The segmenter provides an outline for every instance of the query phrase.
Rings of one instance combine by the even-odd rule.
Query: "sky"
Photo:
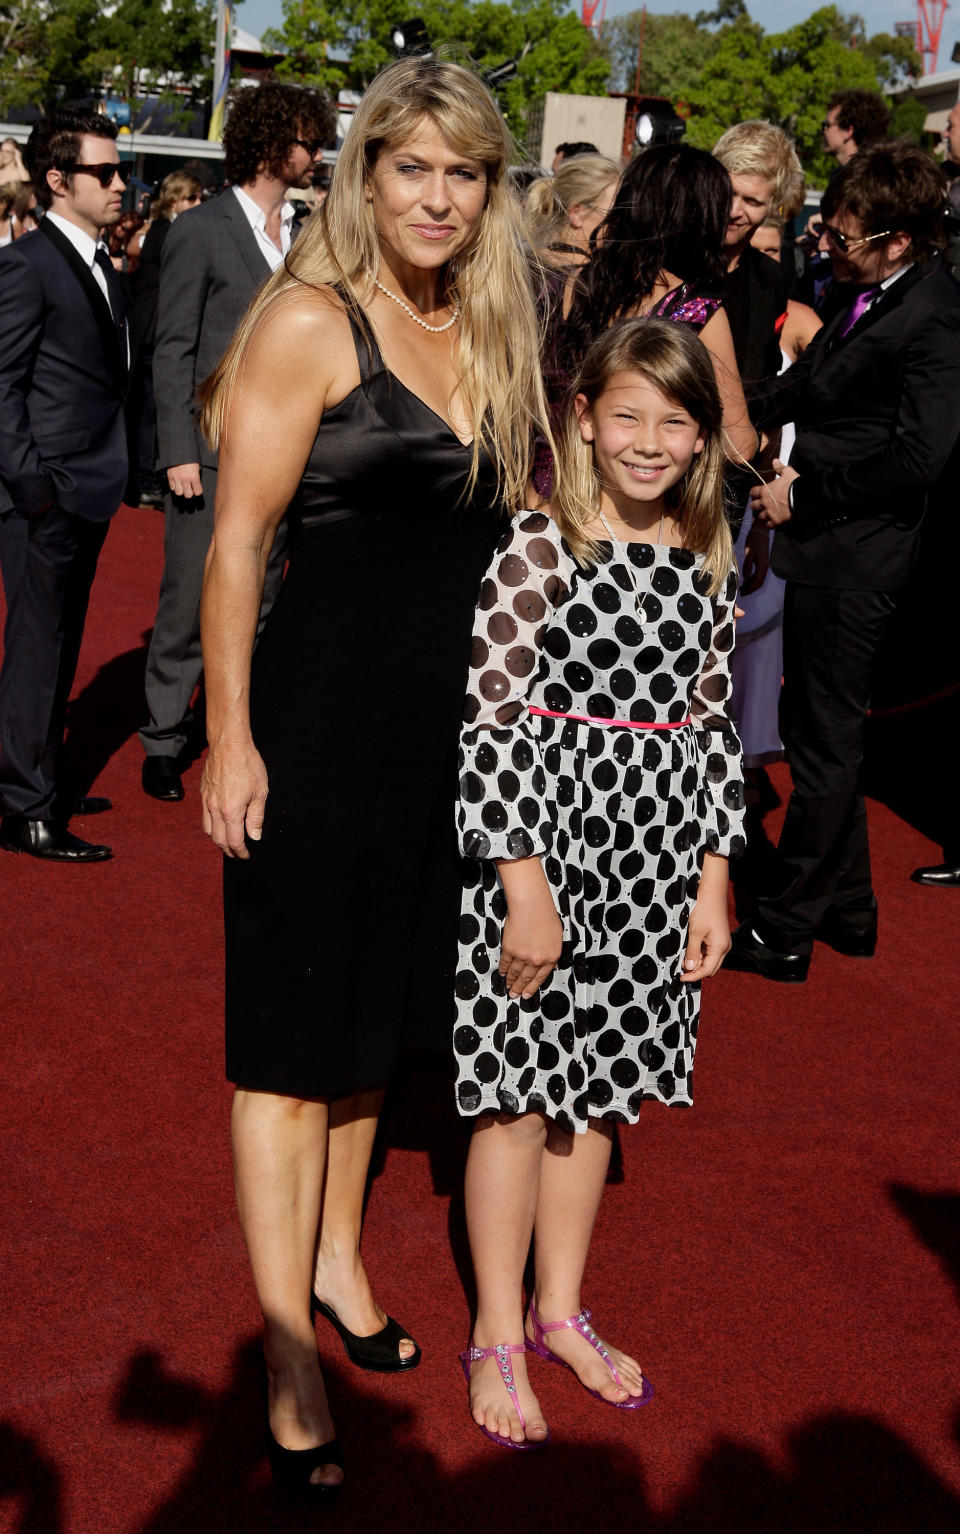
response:
[[[862,15],[866,21],[868,34],[892,30],[895,21],[916,20],[917,0],[848,0],[838,0],[841,10]],[[784,30],[809,16],[818,8],[817,0],[747,0],[751,15],[769,32]],[[282,20],[282,0],[246,0],[237,7],[236,21],[240,27],[258,36],[269,26],[279,26]],[[950,66],[950,50],[960,38],[960,4],[955,3],[946,11],[937,66],[942,69]],[[693,14],[710,8],[708,0],[687,5],[667,2],[648,5],[649,12],[667,13],[685,11]],[[636,0],[607,0],[607,18],[640,8]],[[416,13],[416,0],[411,0],[411,15]]]

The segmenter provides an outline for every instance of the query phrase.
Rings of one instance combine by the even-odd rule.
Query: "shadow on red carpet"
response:
[[[364,1249],[378,1297],[424,1345],[422,1367],[399,1380],[352,1371],[329,1327],[318,1336],[347,1465],[347,1486],[336,1510],[311,1513],[280,1501],[267,1481],[256,1359],[257,1312],[233,1205],[221,1039],[222,983],[218,859],[199,829],[199,763],[187,769],[183,804],[158,804],[140,791],[141,672],[160,574],[162,519],[154,512],[123,510],[109,534],[93,596],[70,724],[79,780],[114,800],[115,811],[74,827],[115,847],[112,862],[73,869],[0,853],[0,1015],[3,1019],[0,1217],[5,1261],[0,1269],[0,1528],[23,1534],[256,1534],[297,1529],[519,1531],[610,1527],[647,1534],[955,1534],[960,1527],[960,1266],[956,1146],[959,897],[910,884],[909,870],[938,850],[882,803],[869,805],[881,928],[875,960],[848,960],[817,944],[807,985],[787,988],[727,972],[706,987],[693,1113],[648,1106],[637,1129],[621,1131],[583,1293],[603,1334],[638,1354],[658,1393],[641,1413],[607,1411],[560,1371],[540,1368],[534,1379],[555,1438],[544,1454],[516,1455],[489,1446],[470,1419],[456,1352],[468,1342],[472,1293],[460,1188],[465,1139],[445,1076],[415,1060],[396,1082],[375,1157]],[[770,774],[781,803],[766,822],[774,837],[789,783],[778,767]]]

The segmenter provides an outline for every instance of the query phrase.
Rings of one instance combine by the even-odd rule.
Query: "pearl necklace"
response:
[[[430,325],[419,315],[401,298],[384,286],[378,279],[374,279],[375,285],[383,294],[389,298],[405,311],[411,318],[427,332],[438,334],[448,331],[457,321],[460,315],[459,307],[455,307],[450,319],[442,325]]]
[[[597,514],[620,558],[626,569],[635,597],[638,618],[642,621],[644,617],[643,604],[648,592],[641,595],[627,551],[627,546],[618,539],[611,528],[600,506],[597,508]],[[664,512],[661,512],[656,548],[662,548],[662,537],[664,522]]]

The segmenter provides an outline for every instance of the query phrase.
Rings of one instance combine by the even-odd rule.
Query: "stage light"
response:
[[[397,56],[407,56],[431,52],[431,43],[425,24],[421,18],[415,17],[401,23],[393,28],[391,34],[391,44]]]

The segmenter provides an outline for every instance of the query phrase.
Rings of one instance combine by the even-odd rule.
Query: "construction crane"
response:
[[[582,22],[586,28],[599,32],[605,18],[606,8],[606,0],[589,0],[582,0]],[[598,8],[601,13],[597,18]]]
[[[917,50],[922,60],[924,74],[928,75],[936,73],[938,53],[945,11],[948,7],[948,0],[917,0],[917,16],[915,22],[895,22],[895,33],[900,36],[914,36]]]

